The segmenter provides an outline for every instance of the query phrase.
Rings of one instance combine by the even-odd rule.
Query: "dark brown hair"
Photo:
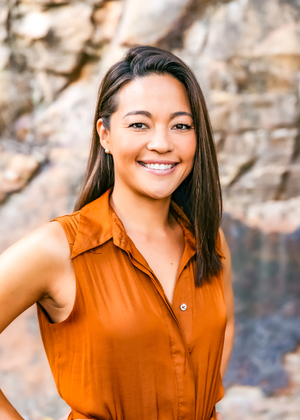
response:
[[[190,174],[172,194],[172,198],[185,212],[189,218],[193,227],[197,248],[195,285],[199,286],[210,281],[212,277],[218,275],[222,267],[221,258],[216,249],[216,244],[222,213],[222,198],[216,153],[210,121],[203,93],[192,70],[180,59],[170,52],[153,46],[137,46],[129,49],[123,59],[112,66],[107,72],[103,79],[99,90],[94,122],[91,148],[83,187],[75,205],[75,211],[97,198],[114,185],[114,166],[111,154],[106,154],[100,143],[96,127],[97,120],[101,117],[105,128],[110,129],[110,117],[117,109],[117,92],[126,84],[138,78],[152,74],[171,75],[181,82],[185,87],[190,103],[197,141],[193,170]]]

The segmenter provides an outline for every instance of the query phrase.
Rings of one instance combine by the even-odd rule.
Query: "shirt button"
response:
[[[180,309],[183,311],[185,311],[187,309],[187,305],[184,303],[180,305]]]

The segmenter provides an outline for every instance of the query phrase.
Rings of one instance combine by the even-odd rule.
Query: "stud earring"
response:
[[[109,149],[105,149],[105,153],[109,153]]]

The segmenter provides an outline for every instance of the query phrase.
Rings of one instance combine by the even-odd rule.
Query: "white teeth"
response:
[[[170,169],[175,165],[169,164],[157,164],[159,163],[153,164],[148,164],[144,163],[143,165],[149,169],[161,170],[165,170]]]

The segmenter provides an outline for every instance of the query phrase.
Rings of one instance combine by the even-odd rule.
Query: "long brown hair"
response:
[[[216,153],[210,120],[202,91],[192,70],[179,58],[170,52],[153,46],[137,46],[129,49],[123,59],[112,66],[105,75],[100,86],[94,120],[91,149],[84,182],[74,210],[79,210],[85,205],[101,196],[107,190],[114,185],[114,166],[111,154],[106,154],[100,143],[96,127],[97,120],[101,117],[105,128],[110,129],[110,117],[117,109],[117,92],[126,84],[138,78],[152,74],[171,75],[181,82],[185,87],[190,103],[197,141],[193,170],[172,194],[172,199],[185,211],[192,224],[197,246],[195,285],[200,286],[206,282],[210,282],[212,277],[218,275],[222,267],[221,258],[216,249],[216,244],[222,213],[222,198]]]

